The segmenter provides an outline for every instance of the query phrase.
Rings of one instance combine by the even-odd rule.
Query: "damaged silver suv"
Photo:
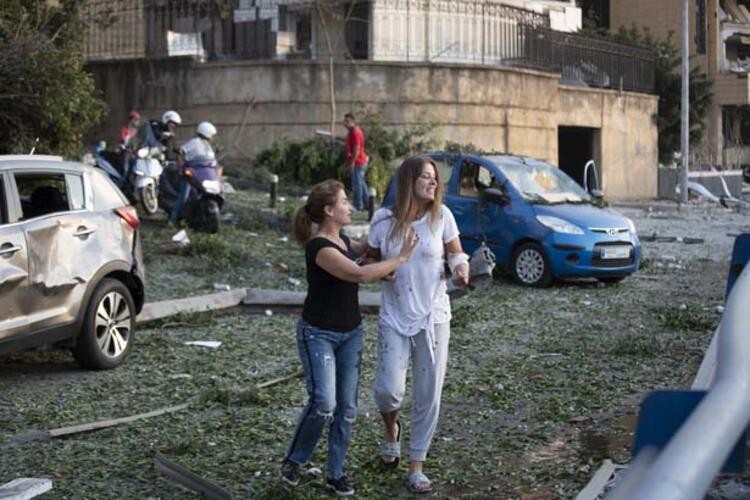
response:
[[[100,369],[113,368],[124,361],[132,348],[136,316],[144,303],[144,285],[139,232],[139,220],[135,210],[105,174],[99,170],[79,163],[63,161],[60,157],[35,155],[31,156],[0,156],[0,353],[47,345],[71,349],[76,360],[84,367]]]

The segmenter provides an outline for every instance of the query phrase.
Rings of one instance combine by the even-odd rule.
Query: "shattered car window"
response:
[[[96,210],[114,209],[130,204],[124,196],[102,171],[98,169],[93,169],[91,180],[93,181],[92,190],[94,194],[94,199]]]
[[[65,175],[48,173],[43,174],[29,173],[15,173],[15,180],[23,214],[22,219],[26,220],[52,213],[69,211],[69,206],[66,187]]]
[[[505,175],[513,185],[529,202],[536,203],[590,203],[591,197],[580,186],[559,168],[540,161],[528,161],[524,163],[498,163],[498,167]]]

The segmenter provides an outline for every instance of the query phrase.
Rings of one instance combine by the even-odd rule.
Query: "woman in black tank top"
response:
[[[357,397],[361,356],[364,340],[358,301],[358,284],[378,280],[388,275],[409,258],[417,243],[414,233],[407,233],[401,254],[396,258],[364,266],[357,265],[356,260],[361,252],[342,232],[343,227],[351,222],[352,210],[342,184],[334,180],[328,180],[314,186],[305,205],[296,212],[294,227],[294,237],[305,249],[308,289],[302,315],[296,328],[297,345],[305,374],[306,386],[309,398],[301,415],[281,469],[282,480],[294,487],[299,483],[300,467],[309,460],[325,426],[329,426],[328,458],[326,472],[326,486],[340,495],[352,495],[355,489],[344,473],[344,464],[353,425],[357,412]]]

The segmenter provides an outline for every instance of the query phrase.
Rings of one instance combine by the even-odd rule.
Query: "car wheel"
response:
[[[613,277],[599,277],[598,280],[603,283],[611,284],[615,284],[620,282],[625,279],[626,276],[615,276]]]
[[[511,272],[515,281],[519,284],[526,286],[537,287],[545,287],[551,284],[552,280],[551,270],[547,258],[543,249],[539,244],[532,242],[521,244],[514,253],[511,264]]]
[[[141,188],[140,194],[140,198],[142,206],[145,212],[149,215],[155,214],[158,209],[158,197],[155,184],[149,184]]]
[[[78,363],[84,367],[98,369],[110,369],[116,367],[124,361],[132,348],[135,326],[135,305],[130,291],[124,284],[117,280],[106,278],[96,288],[87,306],[82,328],[73,351],[74,356]]]

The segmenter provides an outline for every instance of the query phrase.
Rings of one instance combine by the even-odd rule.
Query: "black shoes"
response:
[[[292,486],[298,486],[300,479],[300,466],[293,462],[287,460],[282,463],[281,468],[281,479],[288,484]]]
[[[326,478],[326,487],[340,496],[349,496],[354,495],[355,491],[352,483],[348,480],[346,476],[342,476],[342,477],[338,479]]]

